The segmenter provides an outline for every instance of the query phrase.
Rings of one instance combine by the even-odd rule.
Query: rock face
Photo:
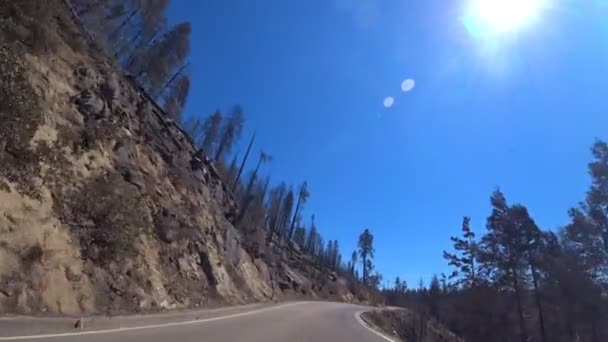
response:
[[[50,0],[44,3],[35,1],[2,2],[0,9],[0,313],[49,314],[70,314],[133,312],[274,300],[295,296],[353,301],[366,299],[364,295],[355,296],[355,285],[324,268],[289,243],[270,252],[244,239],[231,222],[238,209],[232,196],[214,168],[195,149],[190,140],[134,82],[102,54],[78,24],[64,1]]]

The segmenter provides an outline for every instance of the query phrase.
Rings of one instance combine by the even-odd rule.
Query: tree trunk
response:
[[[598,333],[597,325],[597,321],[594,317],[591,321],[591,326],[592,342],[600,342],[600,339]]]
[[[221,157],[224,152],[227,143],[223,137],[222,140],[221,140],[215,155],[215,157],[214,159],[216,162],[220,160]]]
[[[243,218],[249,206],[252,199],[252,196],[250,195],[253,185],[262,162],[262,161],[261,157],[253,173],[247,186],[241,211],[240,212],[236,222],[239,223]]]
[[[273,221],[272,219],[273,225],[272,229],[275,233],[279,231],[278,230],[280,226],[281,204],[283,200],[284,195],[284,191],[280,192],[278,197],[275,209]]]
[[[525,325],[524,317],[523,312],[523,307],[521,297],[521,291],[517,273],[512,271],[514,290],[515,288],[516,301],[518,318],[520,330],[520,338],[521,342],[528,342],[527,331]]]
[[[604,228],[602,231],[602,236],[604,247],[607,253],[608,251],[608,228]]]
[[[163,86],[159,89],[157,94],[153,94],[153,98],[157,99],[159,97],[166,91],[177,78],[189,65],[190,64],[186,63],[181,66],[172,76]]]
[[[256,167],[253,173],[247,186],[245,196],[246,194],[246,198],[248,198],[250,194],[253,187],[253,183],[254,183],[257,177],[257,174],[261,165],[262,161],[262,158],[260,158]]]
[[[136,46],[138,46],[135,44],[139,38],[143,33],[143,29],[140,29],[137,33],[131,40],[131,45]]]
[[[363,256],[363,284],[366,285],[367,285],[367,262],[366,264],[367,257],[366,253],[363,253],[362,258]]]
[[[237,227],[244,217],[248,209],[249,203],[250,205],[250,201],[249,199],[245,199],[245,200],[242,206],[241,206],[239,214],[235,222],[235,224]]]
[[[84,8],[77,12],[77,16],[80,17],[84,16],[97,7],[101,6],[104,3],[102,2],[104,1],[100,0],[90,4],[90,5]]]
[[[277,199],[276,198],[276,203],[270,203],[274,205],[268,209],[268,216],[267,220],[269,227],[267,238],[267,245],[273,240],[274,234],[277,234],[279,225],[279,216],[281,209],[281,204],[284,196],[284,192],[280,192]]]
[[[540,298],[540,293],[538,289],[538,282],[537,275],[535,267],[531,264],[531,269],[533,281],[535,301],[537,307],[539,322],[539,326],[541,334],[541,342],[547,342],[547,339],[545,327],[544,317],[541,299]]]
[[[247,149],[244,157],[239,168],[236,178],[232,186],[231,190],[234,194],[235,189],[241,176],[245,165],[251,150],[253,144],[255,139],[256,133],[254,132]]]
[[[133,65],[134,64],[136,59],[136,55],[140,50],[144,48],[149,44],[154,41],[154,39],[158,37],[158,33],[157,33],[152,36],[148,38],[148,40],[139,44],[134,48],[132,53],[127,59],[125,63],[125,69],[132,73],[135,73],[132,69]]]
[[[137,10],[133,10],[129,16],[122,22],[120,26],[113,31],[109,36],[109,40],[112,41],[114,41],[119,32],[126,26],[139,11],[139,9],[135,9]]]
[[[261,196],[261,200],[262,204],[264,203],[266,194],[268,190],[270,183],[270,176],[268,176],[265,181]]]
[[[295,223],[301,202],[301,195],[299,192],[298,196],[298,200],[296,206],[291,223],[290,229],[289,232],[289,237],[290,239],[293,235],[294,227],[295,227]]]
[[[571,305],[569,305],[566,311],[568,312],[564,314],[564,325],[568,327],[567,328],[569,336],[572,341],[575,341],[576,337],[576,330],[574,324],[574,320],[571,318],[574,316],[572,312],[573,312]]]
[[[473,250],[470,251],[471,255],[470,259],[471,263],[471,284],[470,284],[472,288],[476,288],[477,284],[477,276],[475,259],[475,255],[473,251]],[[475,243],[472,238],[470,239],[469,240],[469,244],[472,245]]]
[[[183,128],[190,137],[195,144],[198,149],[202,148],[200,147],[198,143],[198,133],[199,129],[202,125],[200,120],[196,119],[191,120],[193,121],[188,121],[185,123]],[[206,156],[208,151],[204,151],[204,153]]]

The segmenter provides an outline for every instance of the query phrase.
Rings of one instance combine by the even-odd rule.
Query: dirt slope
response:
[[[376,310],[363,313],[363,319],[368,323],[390,336],[394,337],[396,341],[417,342],[466,342],[430,317],[407,309],[386,309],[384,310]]]
[[[189,139],[112,61],[105,57],[78,24],[62,0],[37,1],[20,0],[0,5],[0,313],[65,314],[132,312],[275,300],[291,296],[355,300],[356,286],[325,269],[291,245],[280,248],[278,253],[269,252],[255,241],[245,241],[230,221],[239,210],[214,168],[199,157]]]

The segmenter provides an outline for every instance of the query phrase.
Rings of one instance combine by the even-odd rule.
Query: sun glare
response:
[[[502,33],[514,32],[521,29],[532,22],[536,18],[540,11],[544,0],[471,0],[466,12],[464,20],[467,27],[473,34]]]

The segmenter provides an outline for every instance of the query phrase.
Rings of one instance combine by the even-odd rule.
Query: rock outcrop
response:
[[[239,208],[215,169],[193,145],[187,135],[118,67],[107,58],[78,24],[66,3],[60,0],[24,1],[0,3],[0,313],[47,314],[82,314],[148,311],[274,300],[295,296],[353,301],[365,299],[348,280],[325,269],[291,243],[269,250],[247,241],[231,222]]]

